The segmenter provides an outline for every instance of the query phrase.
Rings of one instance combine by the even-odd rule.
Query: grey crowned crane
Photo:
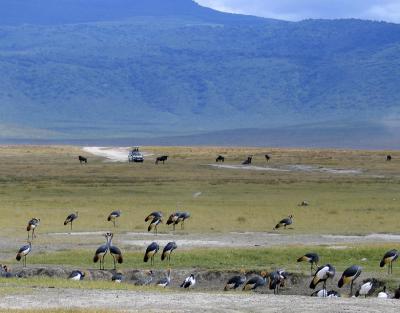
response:
[[[149,258],[151,261],[151,265],[154,265],[154,258],[155,254],[159,251],[159,246],[156,242],[152,242],[147,248],[144,257],[144,262],[148,262]]]
[[[28,241],[30,238],[30,233],[32,230],[32,241],[34,237],[35,239],[36,237],[35,233],[34,233],[36,228],[38,227],[40,223],[40,219],[36,218],[31,218],[33,219],[29,220],[27,227],[28,237]]]
[[[394,249],[385,253],[380,263],[380,267],[385,267],[383,266],[388,265],[388,274],[392,274],[393,272],[393,262],[397,260],[399,256],[399,254],[398,250]]]
[[[353,286],[354,281],[359,277],[362,271],[362,269],[361,267],[357,265],[353,265],[345,270],[342,275],[338,282],[338,287],[341,288],[345,285],[350,284],[350,296],[352,296]]]
[[[326,290],[326,281],[329,279],[333,279],[333,276],[334,278],[336,272],[335,267],[329,264],[327,264],[322,266],[317,269],[312,280],[310,284],[310,289],[315,289],[317,285],[321,282],[323,282],[323,289]]]
[[[171,225],[172,223],[173,227],[173,230],[175,230],[175,227],[177,223],[179,216],[180,213],[178,212],[171,214],[168,219],[166,223],[167,225]]]
[[[26,267],[26,256],[31,252],[32,248],[31,242],[29,241],[28,240],[28,244],[25,245],[20,248],[16,256],[16,260],[19,261],[23,258],[23,266]]]
[[[73,270],[75,271],[72,271],[68,278],[68,279],[72,280],[77,281],[83,280],[85,276],[85,273],[81,271],[77,270]]]
[[[287,226],[292,225],[293,221],[293,215],[291,215],[289,216],[288,217],[283,219],[275,226],[273,230],[280,229],[278,228],[284,227],[285,230]]]
[[[145,222],[147,222],[154,219],[155,218],[160,218],[160,220],[163,216],[162,212],[158,211],[156,211],[151,213],[145,218]]]
[[[104,258],[107,253],[108,253],[110,245],[110,238],[109,233],[107,233],[103,235],[106,239],[106,243],[97,248],[93,260],[94,263],[97,263],[99,260],[100,266],[99,270],[104,270]]]
[[[116,273],[114,273],[112,277],[112,281],[117,283],[121,283],[122,282],[124,278],[122,273],[118,272]]]
[[[181,223],[181,229],[184,229],[184,224],[186,219],[190,218],[190,216],[191,216],[189,212],[176,212],[172,214],[171,214],[168,219],[166,223],[168,225],[173,225],[173,230],[175,230],[175,226],[180,223]]]
[[[318,269],[319,257],[317,253],[308,253],[297,259],[297,262],[306,262],[310,263],[311,268],[310,269],[311,276],[313,276],[313,274],[314,264]]]
[[[116,262],[118,262],[118,264],[122,264],[123,262],[123,258],[121,250],[116,246],[112,245],[113,233],[109,232],[111,233],[108,233],[109,240],[108,243],[109,247],[109,251],[113,258],[114,266],[114,271],[116,268]]]
[[[400,285],[395,291],[394,299],[400,299]]]
[[[246,291],[250,290],[254,290],[265,285],[267,281],[268,272],[261,272],[261,276],[256,276],[249,279],[245,284],[242,290]]]
[[[287,273],[284,272],[286,271],[281,270],[277,270],[275,271],[270,273],[269,276],[269,288],[270,290],[274,290],[274,295],[279,294],[279,291],[281,287],[284,287],[285,280],[287,279]]]
[[[72,227],[73,221],[77,219],[78,217],[78,212],[74,212],[76,213],[72,213],[68,215],[64,222],[64,225],[68,225],[66,224],[70,223],[71,230],[72,232]]]
[[[180,212],[178,216],[178,218],[176,224],[181,223],[181,229],[184,229],[184,224],[186,219],[190,218],[190,216],[191,216],[189,212]]]
[[[359,290],[356,291],[355,295],[356,297],[363,296],[366,298],[369,293],[371,292],[373,285],[371,281],[367,281],[360,286]]]
[[[196,280],[194,274],[192,274],[186,278],[185,279],[181,285],[179,286],[182,288],[188,289],[189,288],[193,288],[196,283]]]
[[[116,219],[120,217],[121,216],[121,212],[120,210],[116,210],[116,211],[111,212],[107,218],[107,221],[112,221],[113,223],[114,229],[116,226]]]
[[[166,287],[170,285],[171,279],[171,269],[168,269],[166,273],[166,276],[157,281],[156,286],[163,287],[165,288]]]
[[[157,227],[161,222],[162,224],[162,218],[159,218],[155,217],[151,222],[148,227],[148,232],[152,232],[151,231],[154,227],[154,232],[156,236],[158,233]]]
[[[387,299],[389,298],[389,294],[386,291],[386,286],[384,286],[382,291],[379,292],[377,296],[378,298]]]
[[[0,264],[0,277],[5,278],[9,278],[13,277],[13,275],[10,271],[8,267],[5,265]]]
[[[177,246],[175,242],[169,242],[164,248],[161,257],[161,261],[164,261],[166,259],[168,260],[168,264],[170,264],[171,253],[176,249],[177,249]]]
[[[239,276],[240,275],[233,276],[233,277],[229,279],[224,288],[224,291],[232,290],[236,289],[245,283],[247,278],[244,270],[241,270],[241,275]]]

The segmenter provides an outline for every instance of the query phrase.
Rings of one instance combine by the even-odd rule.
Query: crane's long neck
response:
[[[107,237],[107,242],[106,243],[108,249],[111,245],[112,243],[112,237],[110,236]]]

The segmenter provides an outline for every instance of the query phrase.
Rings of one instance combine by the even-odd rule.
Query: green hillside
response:
[[[208,11],[198,15],[134,16],[128,19],[94,22],[53,25],[24,24],[0,26],[0,125],[38,129],[40,136],[47,138],[117,137],[191,134],[196,132],[240,128],[265,128],[339,120],[378,122],[388,119],[397,119],[400,95],[400,25],[356,20],[311,20],[294,23],[255,18],[237,16],[239,23],[232,22],[236,16]],[[31,132],[23,132],[22,137],[31,137]]]

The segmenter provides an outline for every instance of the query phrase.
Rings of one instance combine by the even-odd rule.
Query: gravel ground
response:
[[[374,298],[366,299],[343,298],[331,299],[321,299],[308,297],[263,295],[250,293],[246,294],[240,292],[234,293],[202,293],[190,291],[184,293],[168,292],[153,292],[86,290],[64,289],[37,289],[32,294],[7,296],[0,300],[0,308],[13,309],[46,308],[50,309],[63,308],[86,308],[108,310],[121,310],[129,312],[250,312],[322,312],[328,313],[345,312],[383,312],[387,313],[399,311],[400,300],[386,300]]]

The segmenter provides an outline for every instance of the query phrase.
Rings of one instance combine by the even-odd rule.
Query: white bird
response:
[[[378,293],[378,296],[376,297],[380,298],[385,299],[389,298],[389,296],[387,292],[386,291],[386,286],[384,286],[382,291]]]
[[[195,280],[194,274],[191,274],[189,277],[188,276],[180,286],[182,289],[182,287],[185,288],[189,288],[193,287],[196,283],[196,278]]]
[[[355,295],[356,297],[361,296],[365,296],[365,299],[371,290],[373,285],[372,282],[369,281],[360,286],[360,288],[356,293]]]

